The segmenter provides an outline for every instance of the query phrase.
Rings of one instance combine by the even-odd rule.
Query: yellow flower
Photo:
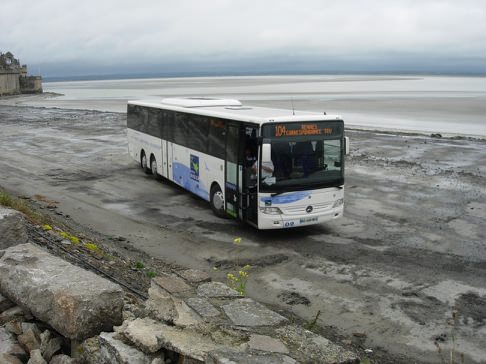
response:
[[[44,225],[42,225],[43,230],[46,231],[52,230],[52,227],[50,225],[46,224]]]
[[[234,244],[239,245],[241,242],[241,237],[238,237],[234,239],[233,242]]]
[[[244,278],[248,276],[248,273],[244,271],[239,271],[240,278],[241,277],[243,277]]]
[[[234,280],[235,278],[235,277],[232,273],[228,273],[227,276],[228,279],[230,280]]]
[[[247,270],[251,268],[251,265],[247,264],[243,267],[243,270]]]

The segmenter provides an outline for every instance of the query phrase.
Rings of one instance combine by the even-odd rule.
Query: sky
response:
[[[442,73],[486,73],[486,0],[243,0],[96,0],[73,1],[69,0],[2,0],[0,7],[0,52],[10,51],[35,74],[39,72],[48,77],[57,77],[105,74],[175,74],[179,73],[196,74],[333,72],[368,73],[381,72]]]

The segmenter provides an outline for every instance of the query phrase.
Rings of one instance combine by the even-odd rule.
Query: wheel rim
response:
[[[153,161],[152,159],[151,168],[153,174],[156,175],[157,171],[157,169],[156,160],[154,159]]]
[[[216,210],[223,210],[224,204],[224,199],[223,195],[221,191],[217,191],[213,196],[213,206],[214,206]]]
[[[146,169],[147,167],[147,160],[145,155],[143,155],[142,158],[142,168]]]

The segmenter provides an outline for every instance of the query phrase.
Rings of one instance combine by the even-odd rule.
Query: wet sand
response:
[[[252,105],[313,111],[341,115],[348,126],[370,129],[413,131],[425,133],[440,133],[444,135],[465,135],[486,137],[486,77],[404,76],[352,76],[311,75],[305,76],[205,77],[82,81],[45,83],[44,87],[46,91],[64,94],[58,97],[25,96],[16,100],[15,105],[56,107],[74,109],[86,109],[102,111],[125,112],[127,99],[149,99],[157,101],[165,97],[188,97],[193,96],[235,98],[248,105]],[[0,100],[0,104],[8,104]]]
[[[411,363],[441,363],[435,343],[439,343],[447,353],[451,327],[446,323],[454,310],[460,311],[456,330],[457,350],[466,354],[466,362],[481,363],[486,356],[486,318],[484,310],[486,304],[486,141],[477,139],[439,139],[426,136],[356,130],[345,131],[351,138],[351,154],[346,161],[345,216],[340,220],[301,229],[270,232],[261,232],[235,222],[214,217],[206,203],[166,181],[159,182],[146,175],[127,156],[125,114],[74,110],[0,106],[0,186],[20,195],[41,194],[60,202],[59,210],[85,226],[106,235],[126,237],[134,247],[166,261],[211,271],[214,277],[221,279],[239,263],[252,264],[248,289],[249,296],[310,321],[320,312],[318,324],[323,333],[343,344],[374,351],[369,356],[379,362]],[[243,239],[239,247],[231,243],[236,235]]]

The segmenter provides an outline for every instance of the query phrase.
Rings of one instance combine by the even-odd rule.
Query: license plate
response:
[[[303,224],[313,222],[317,222],[318,220],[318,218],[316,217],[311,217],[307,218],[301,218],[299,222],[301,224]]]

